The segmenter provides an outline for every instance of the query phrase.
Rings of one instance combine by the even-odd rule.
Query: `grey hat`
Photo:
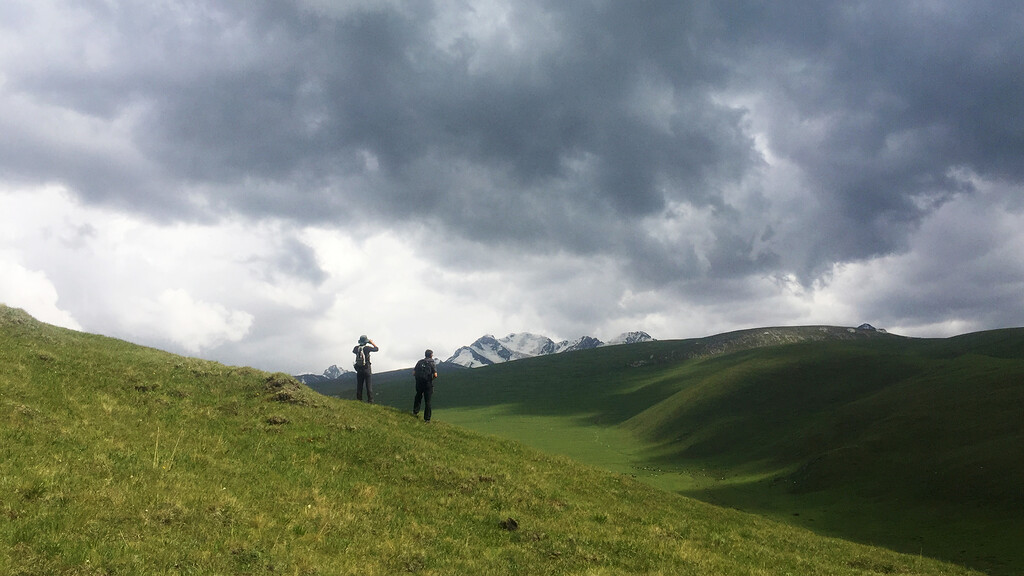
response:
[[[366,344],[369,340],[367,336],[365,335],[361,335],[359,338],[359,344]]]

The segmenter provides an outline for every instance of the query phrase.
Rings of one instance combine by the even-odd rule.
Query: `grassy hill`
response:
[[[809,531],[667,493],[631,479],[443,423],[424,424],[397,410],[322,397],[287,376],[186,358],[108,338],[66,330],[39,323],[20,310],[0,307],[0,574],[114,575],[121,574],[706,574],[957,575],[975,573],[961,567],[815,535]]]
[[[876,332],[827,327],[798,327],[749,330],[694,340],[652,342],[538,358],[442,375],[435,394],[436,418],[516,440],[546,451],[633,475],[654,486],[724,506],[739,508],[836,536],[957,562],[996,574],[1024,574],[1024,438],[1024,329],[993,331],[946,339],[910,339]],[[412,386],[407,382],[394,389],[383,388],[380,397],[408,410]]]

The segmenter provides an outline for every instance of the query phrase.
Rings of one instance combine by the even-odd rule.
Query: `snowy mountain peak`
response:
[[[476,340],[473,344],[459,348],[446,362],[460,365],[471,368],[510,361],[529,357],[596,348],[600,346],[618,344],[629,344],[654,340],[645,332],[639,331],[625,333],[606,343],[587,335],[573,340],[566,340],[556,343],[547,337],[530,333],[512,333],[498,340],[492,335],[486,335]]]
[[[613,339],[606,343],[606,345],[631,344],[641,342],[653,341],[654,339],[647,333],[643,331],[633,331],[631,332],[626,332]]]
[[[323,376],[329,379],[336,379],[341,377],[346,371],[340,368],[336,365],[332,365],[323,372]]]
[[[306,374],[296,375],[295,378],[301,382],[308,385],[328,381],[340,379],[345,374],[351,372],[340,368],[336,365],[332,365],[324,371],[322,375]]]
[[[504,362],[537,355],[549,345],[553,350],[554,344],[549,339],[526,333],[520,334],[511,334],[499,340],[492,335],[486,335],[476,340],[473,344],[460,348],[446,361],[468,367],[474,367]]]
[[[505,337],[500,342],[509,349],[527,356],[533,356],[553,353],[555,350],[555,343],[549,338],[529,333],[512,333]]]
[[[585,336],[572,340],[565,340],[557,344],[555,352],[559,353],[563,352],[588,349],[595,348],[603,345],[604,343],[597,339],[589,336]]]

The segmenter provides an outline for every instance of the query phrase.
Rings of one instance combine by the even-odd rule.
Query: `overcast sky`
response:
[[[361,333],[378,342],[377,370],[411,366],[428,346],[444,358],[482,335],[532,331],[558,340],[644,330],[659,339],[686,338],[766,325],[875,325],[901,334],[932,337],[1024,324],[1024,5],[1010,1],[511,0],[4,0],[0,5],[0,302],[24,309],[43,321],[221,362],[289,373],[320,372],[332,363],[351,368],[351,348]]]

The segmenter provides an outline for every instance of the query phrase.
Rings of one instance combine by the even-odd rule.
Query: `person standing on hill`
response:
[[[433,380],[437,378],[436,366],[432,350],[426,349],[424,358],[420,359],[415,366],[413,371],[415,380],[415,387],[416,391],[413,409],[413,415],[418,416],[422,400],[424,407],[424,422],[431,422],[432,406]]]
[[[358,345],[353,348],[353,352],[355,356],[354,366],[356,373],[357,384],[356,397],[357,401],[362,401],[363,389],[365,384],[367,403],[373,403],[373,394],[371,384],[372,374],[372,370],[370,358],[370,353],[380,351],[378,346],[364,334],[359,337]]]

